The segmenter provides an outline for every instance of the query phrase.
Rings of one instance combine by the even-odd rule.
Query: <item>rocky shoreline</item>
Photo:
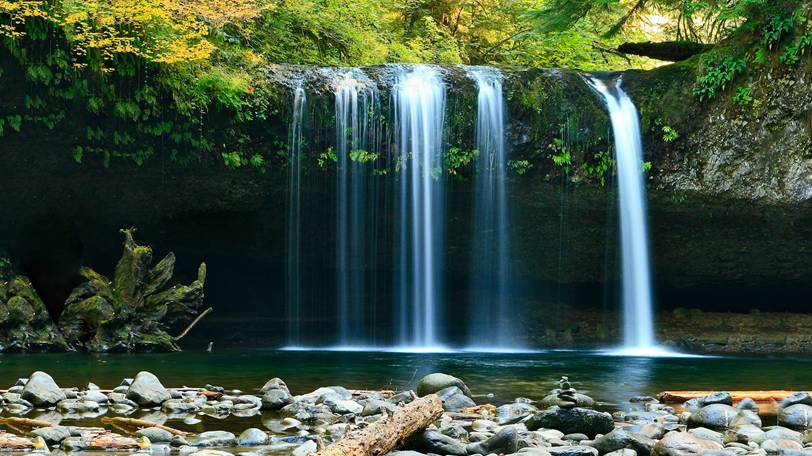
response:
[[[791,393],[777,405],[777,426],[764,426],[757,403],[751,398],[734,398],[727,392],[717,392],[679,404],[665,404],[650,396],[631,397],[627,409],[607,412],[591,398],[576,391],[565,376],[558,387],[542,398],[518,398],[498,406],[488,403],[493,398],[474,394],[461,379],[437,372],[420,379],[414,391],[359,391],[337,386],[323,387],[304,394],[294,395],[282,379],[274,378],[250,393],[218,386],[166,388],[155,375],[145,371],[107,391],[91,383],[81,388],[62,388],[45,372],[34,372],[29,378],[20,378],[13,387],[0,391],[0,452],[50,453],[59,454],[86,452],[226,456],[230,454],[272,455],[285,454],[300,456],[318,453],[338,441],[376,423],[384,424],[416,399],[437,396],[442,402],[442,415],[431,424],[394,443],[393,456],[521,454],[543,456],[721,456],[812,455],[812,399],[807,392]],[[250,427],[234,432],[219,429],[190,431],[173,427],[176,421],[189,428],[212,416],[222,423],[254,416],[260,416],[263,428]]]

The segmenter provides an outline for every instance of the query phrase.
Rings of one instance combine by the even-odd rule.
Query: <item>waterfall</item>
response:
[[[646,192],[642,167],[642,145],[637,111],[630,97],[622,90],[620,80],[612,88],[603,81],[593,78],[590,83],[604,97],[607,104],[613,131],[618,178],[621,243],[623,322],[624,352],[631,354],[653,354],[662,350],[657,348],[654,330],[648,245],[648,232],[646,216]]]
[[[336,182],[336,255],[339,344],[345,346],[369,343],[365,328],[366,283],[365,279],[367,239],[365,217],[367,206],[373,202],[366,197],[366,170],[365,163],[370,157],[368,151],[371,109],[374,105],[375,91],[364,79],[364,74],[351,70],[339,76],[336,82],[335,102],[336,152],[337,175]]]
[[[419,65],[400,69],[393,92],[396,121],[396,137],[398,193],[396,203],[396,246],[397,268],[395,279],[396,306],[395,317],[396,338],[400,346],[428,349],[441,343],[440,328],[442,311],[440,306],[442,240],[444,215],[442,211],[444,174],[442,165],[445,88],[440,72],[435,67]]]
[[[287,267],[286,271],[288,311],[288,346],[297,346],[301,344],[300,336],[301,314],[301,290],[300,267],[301,253],[300,239],[301,217],[301,166],[303,151],[303,119],[306,102],[306,94],[303,81],[299,81],[294,89],[291,124],[289,134],[289,193],[287,239]]]
[[[476,145],[478,152],[475,179],[473,220],[471,285],[468,338],[471,346],[504,349],[510,347],[512,336],[518,336],[506,323],[513,314],[507,292],[509,246],[507,194],[507,163],[505,139],[505,105],[502,88],[502,75],[497,69],[486,67],[472,67],[467,70],[468,76],[475,80],[478,90],[476,134]]]

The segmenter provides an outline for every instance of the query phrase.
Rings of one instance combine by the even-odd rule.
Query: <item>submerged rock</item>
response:
[[[171,394],[161,383],[155,375],[147,371],[143,371],[138,373],[132,383],[129,387],[126,394],[126,398],[136,403],[141,406],[148,406],[161,405],[162,403],[171,399]]]
[[[241,433],[238,439],[238,444],[241,446],[256,446],[265,444],[268,440],[268,435],[263,431],[259,429],[255,428],[249,428]]]

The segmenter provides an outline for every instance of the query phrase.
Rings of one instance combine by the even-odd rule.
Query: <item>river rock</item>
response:
[[[462,393],[472,399],[472,393],[462,380],[453,376],[441,373],[432,373],[422,378],[418,383],[416,389],[417,395],[421,397],[431,394],[452,386],[458,387],[462,392]]]
[[[196,451],[188,454],[190,456],[233,456],[233,454],[225,451],[208,449]]]
[[[572,401],[562,400],[558,394],[561,390],[554,390],[539,402],[541,407],[546,408],[554,406],[565,406],[572,405]],[[575,403],[576,407],[590,408],[595,406],[595,401],[590,397],[581,393],[575,392],[573,395],[575,399]]]
[[[780,410],[778,416],[778,424],[785,427],[796,430],[804,430],[808,428],[812,425],[812,406],[802,403],[797,403],[781,409]]]
[[[733,406],[733,401],[731,395],[727,392],[714,392],[699,399],[699,403],[701,407],[716,404],[723,404]]]
[[[780,426],[775,426],[768,429],[765,434],[765,439],[777,440],[778,439],[793,440],[803,444],[804,438],[802,433]]]
[[[290,393],[289,389],[285,382],[281,378],[276,377],[269,380],[261,387],[260,392],[265,393],[271,390],[281,390]]]
[[[485,455],[493,453],[500,454],[506,454],[518,452],[519,436],[517,430],[511,426],[505,426],[498,432],[487,440],[475,443],[468,444],[465,448],[468,455],[479,454]]]
[[[548,453],[553,456],[598,456],[598,450],[592,447],[583,445],[576,445],[574,446],[560,446],[545,448]]]
[[[281,389],[270,389],[264,393],[261,399],[262,407],[263,410],[275,411],[280,409],[293,402],[293,398],[288,391]]]
[[[381,414],[385,411],[390,415],[395,412],[398,408],[395,404],[382,400],[375,399],[371,399],[366,402],[363,408],[362,412],[362,416],[369,416]]]
[[[21,392],[21,398],[28,401],[35,406],[40,407],[46,407],[55,405],[61,401],[67,399],[65,392],[60,388],[49,374],[39,371],[33,373]]]
[[[100,408],[99,403],[91,401],[81,401],[74,399],[67,399],[60,402],[57,406],[57,410],[61,413],[67,414],[99,412]]]
[[[415,392],[411,390],[407,390],[409,391],[405,391],[395,394],[386,401],[396,404],[401,404],[399,403],[407,404],[412,402],[417,396]]]
[[[308,440],[301,445],[296,448],[291,454],[291,456],[307,456],[311,454],[316,452],[318,448],[317,443],[311,440]]]
[[[170,432],[160,428],[156,427],[146,427],[136,431],[136,435],[147,438],[151,443],[172,443],[174,435]]]
[[[808,392],[796,392],[787,397],[782,400],[780,404],[780,408],[785,408],[793,405],[800,404],[808,405],[812,406],[812,399]]]
[[[59,444],[65,439],[71,436],[70,428],[63,426],[51,426],[49,427],[43,427],[36,429],[31,432],[32,435],[42,437],[45,442],[49,445]]]
[[[713,441],[701,439],[687,432],[671,431],[664,436],[654,447],[652,451],[652,456],[700,456],[704,452],[710,450],[722,450],[723,446],[719,443]]]
[[[81,396],[83,400],[95,402],[101,404],[105,404],[109,402],[108,396],[101,392],[97,390],[89,390],[84,392]]]
[[[515,423],[532,414],[537,412],[538,410],[535,406],[525,403],[510,403],[512,404],[507,404],[497,407],[495,411],[499,425],[511,424]]]
[[[716,430],[723,430],[745,424],[751,424],[761,427],[761,422],[757,415],[747,410],[738,410],[729,405],[723,404],[712,404],[704,407],[689,416],[688,421],[688,427],[704,427]]]
[[[237,439],[233,433],[224,431],[208,431],[196,435],[187,437],[189,444],[196,447],[232,447],[237,445]]]
[[[434,453],[443,455],[464,456],[468,455],[465,445],[459,441],[434,430],[426,430],[410,437],[405,445],[405,449],[410,449],[427,453]]]
[[[636,433],[627,431],[622,428],[615,428],[610,432],[595,439],[591,444],[601,454],[609,453],[626,448],[633,449],[639,456],[648,456],[657,442],[655,440]]]
[[[466,408],[473,407],[477,404],[458,387],[452,386],[435,392],[442,401],[444,410],[451,412],[458,412]]]
[[[765,440],[765,432],[759,427],[749,424],[738,426],[734,429],[730,430],[725,433],[725,440],[728,442],[736,442],[746,444],[752,442],[758,444]]]
[[[611,452],[603,456],[637,456],[637,454],[634,450],[626,448]]]
[[[350,400],[338,400],[333,402],[333,401],[328,402],[324,403],[329,406],[332,412],[340,415],[355,414],[360,414],[363,410],[363,406],[354,401]]]
[[[143,371],[138,373],[127,390],[126,394],[126,398],[136,403],[141,406],[151,406],[160,405],[164,402],[171,399],[171,393],[164,387],[156,376],[149,372]]]
[[[240,435],[238,439],[238,444],[241,446],[257,446],[265,444],[268,440],[268,435],[263,431],[259,429],[255,428],[250,428],[243,431]]]
[[[766,440],[761,443],[760,447],[769,454],[777,454],[784,450],[800,450],[804,447],[798,442],[792,440],[780,439],[775,440]]]
[[[581,433],[585,434],[591,438],[598,434],[606,434],[614,429],[614,424],[610,414],[582,408],[562,409],[558,407],[552,407],[534,415],[526,421],[527,430],[536,430],[541,428],[550,429],[555,429],[564,433],[564,434]]]

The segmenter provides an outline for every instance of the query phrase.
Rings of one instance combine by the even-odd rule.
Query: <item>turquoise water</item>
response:
[[[0,355],[0,388],[7,388],[19,377],[28,376],[33,370],[44,370],[51,374],[61,386],[81,386],[92,380],[103,388],[117,387],[123,377],[132,377],[140,370],[148,370],[158,375],[166,386],[202,386],[207,383],[254,392],[269,378],[277,376],[285,380],[294,394],[306,393],[320,386],[339,385],[356,389],[409,389],[425,374],[440,371],[461,377],[477,395],[494,395],[480,400],[499,403],[521,396],[537,400],[556,385],[561,375],[568,375],[577,389],[594,397],[608,408],[619,407],[634,395],[652,395],[664,390],[699,389],[733,390],[780,389],[796,390],[809,389],[812,376],[812,358],[788,357],[632,358],[607,356],[585,351],[561,351],[519,354],[487,353],[448,353],[426,354],[367,352],[287,351],[255,349],[233,350],[211,352],[192,352],[161,354],[126,354],[106,355],[58,354]]]

